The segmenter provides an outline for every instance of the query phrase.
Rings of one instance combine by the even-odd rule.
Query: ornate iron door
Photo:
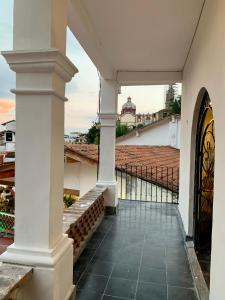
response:
[[[208,93],[206,91],[201,104],[197,126],[196,145],[195,177],[195,192],[194,215],[194,240],[197,253],[206,252],[211,253],[211,241],[212,227],[213,205],[214,174],[215,148],[215,143],[214,124],[213,113]]]

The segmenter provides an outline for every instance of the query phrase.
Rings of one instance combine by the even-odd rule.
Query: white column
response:
[[[13,91],[16,95],[16,164],[15,235],[15,241],[0,258],[4,262],[30,265],[34,267],[34,273],[31,280],[27,283],[22,291],[22,299],[28,300],[60,300],[69,299],[74,290],[73,281],[73,253],[72,240],[62,233],[64,162],[64,117],[65,83],[70,80],[77,71],[76,67],[65,57],[66,31],[66,17],[67,9],[65,0],[47,0],[43,1],[29,0],[15,0],[14,7],[14,50],[2,53],[12,70],[16,72],[16,87]]]
[[[117,81],[107,80],[101,78],[101,94],[100,115],[99,113],[100,121],[100,149],[99,172],[99,176],[97,186],[103,186],[107,187],[107,191],[105,194],[105,206],[110,207],[109,212],[115,213],[118,202],[117,187],[117,183],[115,177],[115,150],[116,128],[117,112],[118,92],[119,90]]]

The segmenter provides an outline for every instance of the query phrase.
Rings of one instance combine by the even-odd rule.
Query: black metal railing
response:
[[[179,168],[174,167],[152,166],[146,166],[124,164],[116,167],[116,179],[118,183],[118,193],[119,199],[124,200],[134,200],[154,202],[161,203],[167,203],[178,204],[179,194]]]

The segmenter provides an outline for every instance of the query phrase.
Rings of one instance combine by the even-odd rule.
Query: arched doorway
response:
[[[195,248],[201,268],[207,284],[209,287],[210,277],[211,244],[213,208],[214,175],[215,147],[215,134],[213,112],[210,99],[209,94],[205,91],[201,102],[198,119],[196,137],[195,173],[194,214],[194,240]]]

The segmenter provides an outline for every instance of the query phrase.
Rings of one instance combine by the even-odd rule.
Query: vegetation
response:
[[[119,137],[126,134],[132,130],[133,129],[130,129],[127,125],[121,124],[119,123],[121,122],[117,122],[116,129],[116,137]]]
[[[92,126],[91,127],[88,131],[86,135],[86,140],[87,144],[98,144],[99,142],[100,131],[99,124],[98,122],[93,122]]]
[[[100,127],[98,122],[93,122],[92,126],[91,127],[88,131],[86,135],[86,140],[87,144],[97,144],[99,143],[100,131]],[[118,137],[126,134],[135,128],[131,128],[126,125],[122,124],[118,121],[116,125],[116,137]]]
[[[63,199],[64,203],[64,206],[67,208],[72,205],[75,201],[75,199],[70,195],[64,195]]]
[[[144,127],[144,124],[141,123],[137,125],[138,130],[139,129]]]
[[[181,114],[181,95],[180,95],[178,96],[177,96],[171,104],[169,110],[171,114]]]

